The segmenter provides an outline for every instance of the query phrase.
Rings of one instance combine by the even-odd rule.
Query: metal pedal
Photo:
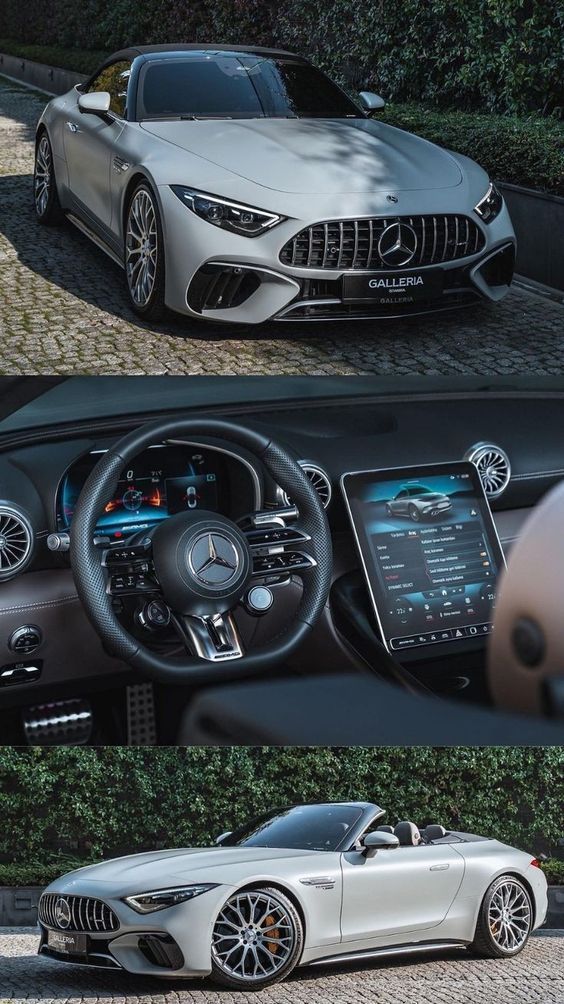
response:
[[[23,728],[29,746],[84,745],[89,742],[92,734],[93,722],[92,710],[89,702],[81,699],[66,700],[32,707],[23,712]]]
[[[157,733],[153,684],[149,683],[128,686],[126,690],[127,712],[127,740],[129,746],[154,746],[157,742]]]

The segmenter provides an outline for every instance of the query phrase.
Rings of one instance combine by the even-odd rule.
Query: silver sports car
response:
[[[158,319],[166,306],[191,317],[252,324],[275,320],[316,320],[349,317],[386,317],[467,305],[482,299],[497,301],[508,291],[514,270],[515,236],[503,198],[482,168],[469,159],[372,118],[384,99],[365,91],[355,100],[302,57],[273,49],[176,45],[131,48],[115,53],[86,82],[48,104],[38,124],[34,189],[38,222],[54,225],[65,216],[124,268],[131,305],[142,318]]]
[[[259,989],[288,975],[297,966],[366,959],[406,952],[468,947],[484,957],[512,957],[523,949],[532,931],[543,923],[547,909],[547,883],[536,859],[497,840],[445,829],[434,823],[421,830],[411,821],[400,821],[395,827],[380,825],[385,812],[374,804],[360,802],[295,805],[271,812],[218,839],[216,847],[166,850],[129,856],[80,869],[53,882],[39,902],[40,954],[65,962],[168,978],[212,976],[216,982],[233,989]]]
[[[387,502],[385,507],[386,513],[390,517],[399,515],[409,517],[413,522],[418,522],[423,518],[435,517],[446,513],[452,509],[451,499],[446,495],[419,484],[410,484],[402,487],[395,497]]]

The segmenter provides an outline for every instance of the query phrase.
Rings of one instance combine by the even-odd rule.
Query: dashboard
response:
[[[396,590],[381,589],[375,600],[385,644],[402,659],[433,663],[442,679],[463,675],[456,645],[413,641],[417,636],[435,633],[436,624],[426,617],[448,613],[443,631],[460,630],[460,619],[474,617],[464,628],[489,626],[497,576],[504,563],[494,541],[497,534],[506,553],[532,508],[550,487],[564,479],[564,447],[561,437],[564,415],[564,394],[523,396],[516,391],[398,395],[356,397],[351,384],[343,399],[270,401],[233,407],[215,405],[190,413],[230,419],[269,435],[287,447],[297,459],[308,458],[313,479],[321,473],[333,543],[334,589],[325,621],[314,632],[302,666],[309,672],[347,667],[347,655],[339,639],[355,630],[355,652],[367,643],[361,622],[337,616],[336,587],[350,575],[357,578],[344,598],[365,601],[372,634],[377,626],[347,505],[338,485],[347,471],[371,471],[383,510],[384,551],[373,553],[372,575],[376,574],[378,554],[389,555],[392,565],[404,561],[403,543],[440,534],[457,513],[434,498],[438,514],[415,521],[401,511],[403,491],[417,490],[416,505],[425,505],[425,488],[453,503],[450,485],[429,480],[421,465],[459,462],[478,441],[499,445],[510,457],[511,470],[502,493],[490,499],[495,527],[479,509],[486,539],[472,537],[470,556],[490,563],[495,575],[447,582],[421,580],[420,553],[415,568],[410,558]],[[56,683],[115,676],[117,666],[98,645],[77,597],[67,553],[48,550],[49,535],[70,533],[78,496],[100,457],[133,428],[157,416],[149,414],[132,418],[55,424],[46,432],[0,436],[0,505],[22,513],[30,529],[33,551],[21,568],[0,579],[0,689],[2,668],[12,667],[22,649],[14,650],[16,634],[25,624],[39,629],[40,645],[28,658],[40,667],[45,690]],[[202,442],[166,442],[147,449],[121,473],[117,487],[100,516],[96,533],[110,543],[156,525],[169,515],[194,508],[214,510],[236,521],[252,511],[283,505],[277,486],[269,479],[258,460],[222,441],[202,437]],[[250,626],[268,640],[292,616],[297,593],[287,585],[278,589],[271,611]],[[431,540],[431,548],[445,547],[451,576],[467,575],[458,567],[467,543],[454,525],[455,540]],[[477,661],[482,661],[487,638],[476,640]],[[385,513],[386,501],[392,507],[394,522]],[[366,660],[377,667],[378,652]],[[389,469],[406,468],[396,478]],[[32,690],[31,677],[21,695]],[[0,697],[19,690],[0,690]],[[441,590],[458,590],[444,597]],[[365,561],[371,550],[363,545]]]

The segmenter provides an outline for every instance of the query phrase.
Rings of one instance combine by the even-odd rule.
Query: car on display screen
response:
[[[524,948],[532,931],[543,923],[547,909],[547,882],[536,858],[499,841],[430,824],[421,830],[411,821],[400,821],[394,828],[381,824],[386,811],[367,801],[294,805],[271,811],[218,838],[216,847],[166,850],[128,856],[85,867],[56,880],[39,899],[40,954],[65,962],[153,976],[213,977],[216,982],[232,989],[259,989],[282,979],[298,966],[356,961],[404,953],[468,948],[484,958],[512,958]]]
[[[38,123],[34,183],[35,210],[40,223],[58,223],[65,216],[124,268],[132,307],[142,318],[157,319],[167,307],[195,318],[255,325],[270,319],[287,321],[396,316],[502,299],[509,289],[514,270],[515,236],[503,197],[485,172],[472,160],[372,118],[385,101],[369,91],[355,100],[303,57],[277,50],[196,45],[134,46],[114,54],[84,83],[49,102]]]
[[[424,518],[435,517],[446,513],[452,508],[452,504],[448,496],[421,485],[407,485],[402,488],[395,497],[386,503],[386,514],[391,517],[400,515],[409,517],[412,521],[417,522]]]

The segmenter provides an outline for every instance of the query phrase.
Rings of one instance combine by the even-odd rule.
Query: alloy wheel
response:
[[[293,921],[283,904],[269,894],[257,890],[233,895],[223,907],[215,923],[212,939],[212,953],[217,966],[226,974],[242,980],[254,981],[271,978],[283,968],[293,952],[296,934]]]
[[[507,879],[498,885],[493,894],[488,909],[488,922],[491,935],[496,944],[505,952],[515,952],[523,945],[529,934],[531,922],[531,911],[529,899],[525,891],[519,883]]]
[[[45,133],[41,138],[38,145],[36,155],[34,183],[34,189],[36,210],[39,216],[43,216],[47,210],[51,188],[52,174],[52,156],[49,141]]]
[[[146,189],[140,188],[133,197],[128,214],[126,238],[126,273],[130,293],[136,306],[145,308],[151,297],[155,284],[157,272],[158,238],[156,212],[152,197]]]

